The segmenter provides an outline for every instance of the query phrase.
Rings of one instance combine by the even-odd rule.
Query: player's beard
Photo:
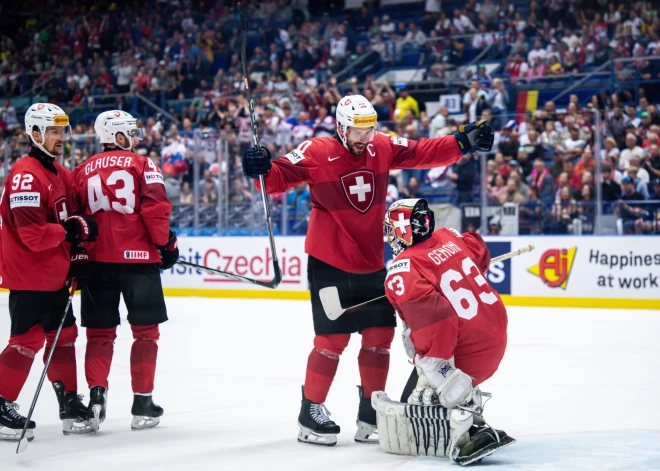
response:
[[[349,152],[355,156],[359,156],[363,155],[366,150],[367,146],[367,143],[357,142],[352,143],[348,143]]]

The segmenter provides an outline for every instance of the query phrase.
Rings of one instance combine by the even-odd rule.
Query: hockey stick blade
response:
[[[337,287],[335,286],[330,286],[319,290],[319,296],[325,312],[327,316],[330,320],[335,320],[346,312],[350,312],[355,310],[366,304],[373,302],[386,297],[384,295],[356,305],[346,308],[342,307]]]
[[[273,280],[267,282],[246,277],[239,275],[226,272],[188,262],[184,260],[180,260],[175,263],[213,275],[219,276],[241,282],[244,282],[267,288],[274,289],[279,285],[282,279],[282,273],[278,261],[273,260],[273,268],[275,272]]]
[[[333,321],[337,319],[346,312],[351,312],[365,305],[386,297],[385,295],[377,297],[359,304],[345,308],[342,305],[336,285],[319,289],[319,297],[327,317]],[[490,263],[491,265],[534,250],[534,246],[530,244],[527,246],[491,259]]]

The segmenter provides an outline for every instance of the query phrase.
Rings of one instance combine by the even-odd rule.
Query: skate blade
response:
[[[102,409],[102,406],[97,404],[97,405],[92,406],[92,410],[94,417],[90,419],[90,422],[92,429],[93,432],[96,433],[98,432],[99,426],[102,421],[100,418],[100,414]]]
[[[161,422],[159,417],[133,416],[131,424],[131,429],[134,431],[143,430],[155,427]]]
[[[355,442],[361,443],[372,444],[379,444],[378,432],[377,427],[361,421],[357,421],[356,424],[358,428],[354,437]]]
[[[18,442],[20,440],[22,429],[12,429],[5,427],[0,426],[0,441],[14,442]],[[34,440],[34,433],[32,429],[27,429],[24,438],[24,440],[30,441]]]
[[[503,438],[500,442],[494,443],[485,447],[472,455],[465,457],[458,457],[456,460],[459,464],[463,466],[472,464],[479,461],[501,449],[506,447],[516,442],[516,440],[508,436]]]
[[[300,429],[298,436],[298,441],[302,443],[307,443],[316,445],[327,446],[335,446],[337,442],[337,434],[321,434],[314,432],[310,429],[299,425]]]
[[[71,435],[84,434],[95,432],[95,428],[91,421],[87,420],[71,419],[64,419],[62,431],[65,436]]]

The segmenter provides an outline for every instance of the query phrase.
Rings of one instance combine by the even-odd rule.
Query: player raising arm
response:
[[[112,360],[116,329],[120,322],[119,303],[122,294],[128,311],[128,319],[134,338],[130,358],[132,386],[134,397],[132,409],[132,430],[157,426],[164,410],[152,401],[159,335],[159,324],[168,321],[159,268],[170,269],[178,259],[177,237],[169,226],[171,205],[166,196],[163,178],[158,166],[148,158],[134,153],[134,147],[143,136],[143,129],[137,127],[135,118],[124,111],[115,110],[101,113],[95,121],[95,131],[103,147],[103,152],[93,156],[73,171],[73,186],[82,211],[96,218],[104,243],[91,248],[89,254],[93,270],[88,284],[82,293],[81,311],[82,325],[87,328],[87,342],[85,362],[86,378],[91,391],[88,416],[95,428],[105,419],[109,372]]]
[[[45,359],[52,345],[69,296],[66,284],[67,276],[81,276],[84,271],[83,266],[87,258],[81,243],[95,240],[98,233],[94,219],[86,216],[70,216],[77,213],[72,197],[70,172],[54,160],[62,154],[64,141],[70,139],[71,133],[68,117],[60,107],[46,103],[37,103],[30,107],[25,116],[25,129],[31,140],[31,150],[14,164],[5,181],[0,204],[0,287],[9,289],[9,312],[11,320],[11,332],[8,345],[0,354],[0,440],[18,441],[27,418],[19,414],[15,402],[27,378],[35,357],[46,341]],[[77,331],[73,310],[69,307],[47,374],[56,392],[64,433],[84,433],[92,430],[86,419],[87,409],[77,396],[77,379],[75,345]],[[34,438],[35,423],[30,421],[26,435],[29,440]],[[77,262],[71,264],[72,256]]]
[[[493,141],[493,130],[483,121],[462,126],[455,135],[436,139],[414,140],[377,133],[377,115],[371,103],[362,95],[343,97],[336,108],[336,136],[309,139],[281,158],[271,163],[271,155],[266,148],[250,148],[243,156],[243,172],[250,177],[264,176],[268,194],[280,193],[303,182],[309,182],[312,210],[305,246],[308,256],[308,278],[310,286],[315,336],[312,350],[309,356],[299,419],[299,441],[333,446],[340,429],[328,416],[324,403],[337,369],[340,356],[349,342],[350,334],[357,332],[362,334],[362,346],[358,358],[360,373],[358,427],[355,440],[361,442],[376,442],[376,415],[369,400],[372,391],[384,389],[389,367],[389,351],[396,323],[394,311],[386,299],[366,305],[354,314],[331,321],[325,315],[319,296],[319,289],[336,285],[344,302],[354,304],[382,295],[385,277],[382,228],[390,169],[427,168],[452,165],[465,153],[491,149]]]
[[[444,228],[434,232],[433,213],[424,199],[408,199],[394,202],[387,212],[385,222],[388,240],[395,256],[386,278],[386,295],[409,329],[404,337],[408,354],[414,360],[419,378],[407,402],[411,404],[442,405],[451,417],[448,440],[443,444],[447,447],[442,453],[434,452],[436,456],[445,455],[463,464],[477,460],[515,441],[504,433],[483,425],[480,414],[482,410],[481,391],[476,387],[495,373],[503,357],[507,341],[507,314],[501,299],[485,278],[490,262],[490,254],[483,239],[476,233],[461,234],[453,229]],[[397,452],[402,451],[391,446],[391,438],[380,435],[386,451]],[[466,407],[478,414],[462,412],[459,407]],[[404,442],[407,438],[399,436],[398,440]],[[413,382],[409,381],[409,393]]]

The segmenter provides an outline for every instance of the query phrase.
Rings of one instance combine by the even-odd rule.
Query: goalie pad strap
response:
[[[377,418],[380,444],[382,449],[388,453],[417,456],[430,456],[443,457],[448,456],[451,439],[451,430],[449,416],[449,410],[440,406],[409,405],[390,400],[386,393],[379,391],[372,394],[372,404],[377,413]]]

